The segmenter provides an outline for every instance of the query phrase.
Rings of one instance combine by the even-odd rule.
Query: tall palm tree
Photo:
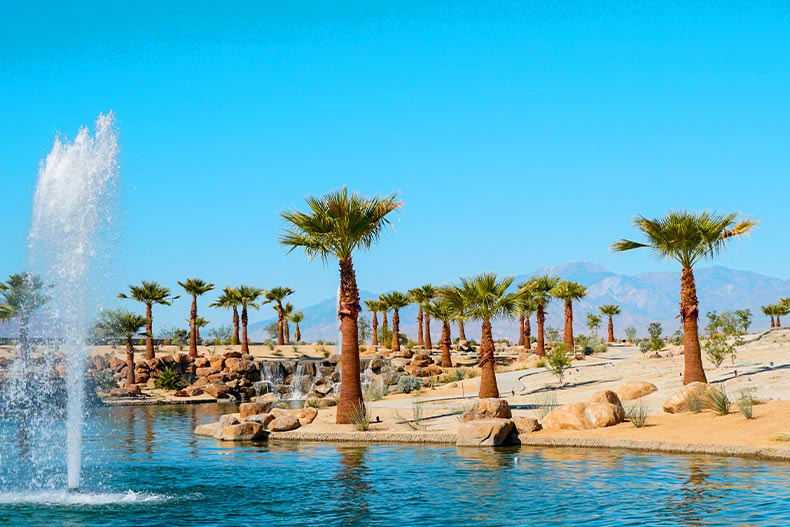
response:
[[[613,317],[618,315],[621,313],[621,309],[619,305],[611,304],[599,306],[599,311],[604,315],[608,317],[608,337],[607,341],[611,343],[615,341],[614,334]]]
[[[564,325],[563,340],[569,353],[573,353],[574,348],[573,327],[573,306],[572,304],[574,300],[579,300],[588,294],[585,285],[571,281],[565,280],[558,283],[550,292],[552,296],[564,301]]]
[[[296,311],[291,314],[289,320],[294,323],[295,327],[295,340],[297,344],[301,342],[301,337],[300,324],[304,318],[304,313],[301,311]]]
[[[495,368],[494,345],[492,331],[492,319],[513,315],[517,308],[518,293],[507,293],[515,278],[510,276],[498,280],[495,273],[484,273],[473,277],[460,279],[460,286],[461,294],[466,300],[471,318],[482,320],[482,325],[480,349],[480,360],[481,376],[479,398],[498,398],[499,394],[495,374]]]
[[[399,323],[400,319],[399,314],[399,310],[413,302],[408,295],[397,291],[393,291],[384,295],[386,304],[388,308],[393,310],[392,321],[392,333],[391,350],[394,352],[400,351],[399,332]]]
[[[532,297],[535,303],[535,307],[537,327],[536,354],[539,356],[545,356],[545,338],[544,333],[545,325],[546,309],[552,298],[551,291],[561,280],[557,277],[551,277],[547,275],[535,277],[526,282],[522,291],[526,294]]]
[[[261,306],[257,299],[266,294],[265,290],[248,285],[243,284],[236,288],[239,304],[241,307],[241,353],[249,353],[249,345],[247,329],[248,325],[248,308],[257,309]]]
[[[289,225],[279,242],[292,250],[302,247],[308,258],[320,257],[325,263],[331,256],[338,259],[340,270],[340,281],[338,313],[341,323],[342,340],[341,365],[342,384],[336,417],[336,423],[347,424],[351,422],[352,413],[364,405],[362,397],[359,365],[358,318],[361,308],[358,288],[352,258],[354,251],[368,249],[379,239],[384,228],[391,224],[387,216],[401,206],[396,194],[385,196],[364,197],[355,193],[350,195],[345,187],[319,198],[310,196],[306,197],[309,212],[289,211],[280,214]]]
[[[223,289],[223,293],[217,298],[215,302],[211,303],[209,307],[231,309],[232,311],[232,329],[231,344],[236,345],[240,343],[240,320],[238,308],[241,304],[238,290],[229,286]]]
[[[114,310],[101,312],[97,326],[105,335],[116,337],[121,337],[125,339],[126,345],[127,385],[132,385],[136,384],[133,339],[134,335],[139,334],[142,329],[150,323],[150,319],[133,313],[126,310]]]
[[[140,286],[129,285],[130,294],[119,293],[117,298],[137,300],[145,305],[145,316],[148,320],[148,324],[146,328],[146,347],[145,356],[146,360],[154,359],[155,355],[153,340],[153,321],[152,306],[156,304],[169,306],[175,300],[180,296],[171,296],[170,289],[154,281],[147,281],[143,280]]]
[[[526,284],[522,283],[517,286],[519,293],[518,292],[517,308],[519,315],[519,345],[523,346],[524,350],[531,350],[531,331],[530,318],[531,314],[535,312],[537,308],[537,303],[526,288]]]
[[[294,310],[294,306],[290,303],[286,303],[283,307],[283,322],[284,338],[285,344],[290,344],[290,328],[289,321],[290,323],[290,318]]]
[[[454,319],[457,324],[459,332],[459,341],[466,341],[464,321],[468,320],[469,308],[467,301],[463,296],[461,288],[457,285],[449,285],[437,289],[437,295],[442,298],[453,304],[457,314]]]
[[[284,331],[285,317],[283,304],[283,300],[295,292],[294,290],[288,287],[275,287],[266,293],[266,299],[270,302],[274,302],[274,308],[277,312],[278,320],[278,325],[277,344],[282,346],[285,342],[284,337]]]
[[[774,328],[776,327],[774,315],[775,315],[775,305],[767,305],[765,306],[761,306],[761,312],[765,315],[770,317],[770,328]]]
[[[442,322],[442,329],[440,341],[440,347],[442,352],[441,367],[452,368],[452,362],[450,349],[452,344],[450,322],[454,320],[458,313],[457,306],[449,300],[443,298],[441,299],[428,302],[424,308],[426,313],[430,313],[434,317]]]
[[[214,289],[214,284],[210,283],[198,278],[189,278],[183,282],[179,281],[178,285],[184,289],[192,298],[189,321],[190,328],[189,357],[197,357],[197,344],[199,328],[196,326],[195,322],[198,317],[197,298]]]
[[[382,335],[386,335],[389,329],[388,313],[389,307],[387,304],[385,297],[385,294],[381,294],[378,299],[380,303],[380,310],[382,313]]]
[[[641,215],[634,219],[634,224],[644,235],[646,239],[644,243],[623,239],[613,244],[612,249],[616,251],[625,251],[640,248],[646,248],[662,259],[674,259],[681,264],[680,318],[683,322],[684,332],[684,370],[683,383],[687,384],[696,381],[707,382],[702,362],[698,331],[699,309],[693,267],[698,261],[708,258],[713,259],[724,248],[730,239],[748,234],[757,223],[749,219],[736,220],[737,214],[719,214],[707,211],[696,213],[684,211],[670,211],[667,216],[653,219],[648,219]]]
[[[19,332],[20,358],[23,364],[27,364],[30,356],[29,333],[29,326],[30,318],[50,300],[47,291],[50,287],[37,275],[30,272],[24,272],[10,275],[7,281],[0,283],[0,293],[4,298],[6,306],[3,310],[7,319],[13,317],[19,318]]]
[[[430,313],[424,311],[425,305],[437,296],[436,288],[430,284],[426,284],[417,288],[411,289],[408,293],[413,302],[417,303],[418,307],[418,335],[417,344],[423,344],[428,351],[432,348],[430,329]]]
[[[371,312],[372,320],[371,324],[372,328],[371,346],[375,349],[378,345],[378,322],[377,313],[382,310],[382,305],[380,301],[372,299],[364,301],[366,308]]]
[[[776,318],[776,326],[777,328],[781,327],[781,316],[787,316],[790,312],[790,308],[785,305],[781,303],[773,306],[774,314]]]

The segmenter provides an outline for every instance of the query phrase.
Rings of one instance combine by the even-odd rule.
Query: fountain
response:
[[[31,271],[49,284],[46,316],[37,329],[49,344],[39,349],[36,360],[17,360],[13,366],[10,386],[3,394],[3,407],[20,408],[20,413],[33,410],[31,417],[18,420],[20,443],[16,464],[33,468],[18,468],[16,476],[24,472],[28,481],[11,482],[17,488],[55,489],[63,484],[62,440],[64,423],[66,440],[65,449],[66,487],[71,490],[80,488],[80,480],[86,365],[88,357],[86,341],[102,283],[103,264],[110,253],[111,229],[116,192],[118,147],[113,113],[98,116],[93,136],[86,128],[81,128],[72,144],[56,138],[52,150],[40,166],[33,207],[32,225],[29,236],[29,263]],[[56,397],[52,372],[65,362],[65,399]],[[65,421],[60,419],[65,403]]]

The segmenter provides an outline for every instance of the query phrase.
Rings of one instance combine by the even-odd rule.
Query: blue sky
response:
[[[572,260],[588,259],[621,273],[676,269],[643,253],[612,254],[608,246],[619,238],[637,236],[630,223],[635,214],[660,215],[672,208],[740,211],[763,221],[751,239],[731,245],[718,263],[788,279],[786,178],[790,172],[790,67],[790,6],[783,2],[729,2],[722,6],[627,2],[498,2],[403,2],[329,2],[141,2],[117,7],[108,2],[5,7],[0,24],[0,190],[5,199],[0,276],[22,269],[37,168],[58,132],[70,138],[102,112],[115,111],[122,149],[119,254],[112,282],[117,290],[145,278],[175,286],[176,280],[196,275],[217,283],[293,286],[298,307],[333,295],[338,280],[335,265],[309,264],[301,254],[288,254],[278,243],[280,209],[303,206],[305,194],[320,194],[344,185],[364,193],[399,191],[405,204],[395,227],[372,252],[356,257],[360,287],[369,290],[405,289],[426,282],[440,283],[487,269],[514,275]],[[181,322],[183,312],[161,313],[166,323]]]

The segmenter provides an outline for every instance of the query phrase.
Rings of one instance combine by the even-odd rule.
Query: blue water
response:
[[[30,491],[17,485],[24,452],[12,439],[11,423],[0,420],[4,440],[0,447],[0,525],[29,526],[267,526],[290,525],[404,526],[635,525],[790,525],[790,464],[703,456],[673,456],[622,451],[516,448],[491,450],[461,449],[445,446],[228,443],[192,436],[193,427],[232,410],[228,405],[164,407],[106,408],[95,411],[86,433],[82,491],[75,494],[44,488]]]

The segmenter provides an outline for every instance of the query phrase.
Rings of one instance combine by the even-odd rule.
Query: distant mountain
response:
[[[663,325],[665,334],[669,335],[679,327],[680,323],[676,317],[679,307],[680,273],[667,272],[630,275],[618,274],[591,262],[581,261],[539,269],[527,275],[521,275],[516,278],[516,284],[536,275],[548,274],[579,282],[588,287],[588,296],[580,302],[574,304],[574,326],[576,332],[586,332],[585,313],[597,310],[600,305],[612,303],[622,306],[622,314],[615,318],[615,333],[618,338],[624,338],[624,329],[629,326],[636,327],[640,335],[645,335],[648,322],[657,321]],[[706,322],[705,312],[749,308],[754,314],[753,330],[767,329],[768,321],[759,311],[760,306],[775,302],[780,297],[790,297],[790,282],[747,271],[734,270],[719,266],[695,269],[701,312],[701,326]],[[338,328],[335,311],[336,299],[330,298],[303,310],[305,315],[301,328],[305,340],[337,340]],[[417,310],[414,305],[401,310],[401,331],[415,339]],[[494,338],[515,339],[517,334],[516,320],[503,320],[494,322]],[[547,320],[547,326],[562,328],[563,314],[561,303],[555,301],[550,305]],[[251,336],[255,341],[267,338],[263,328],[277,319],[271,318],[251,325]],[[479,338],[479,323],[469,322],[466,331],[470,338]],[[432,322],[432,334],[438,339],[441,324]],[[379,297],[374,293],[364,291],[360,293],[363,300]],[[370,313],[363,311],[364,316],[369,317]],[[535,321],[532,317],[533,333]],[[605,327],[599,333],[604,335]]]

